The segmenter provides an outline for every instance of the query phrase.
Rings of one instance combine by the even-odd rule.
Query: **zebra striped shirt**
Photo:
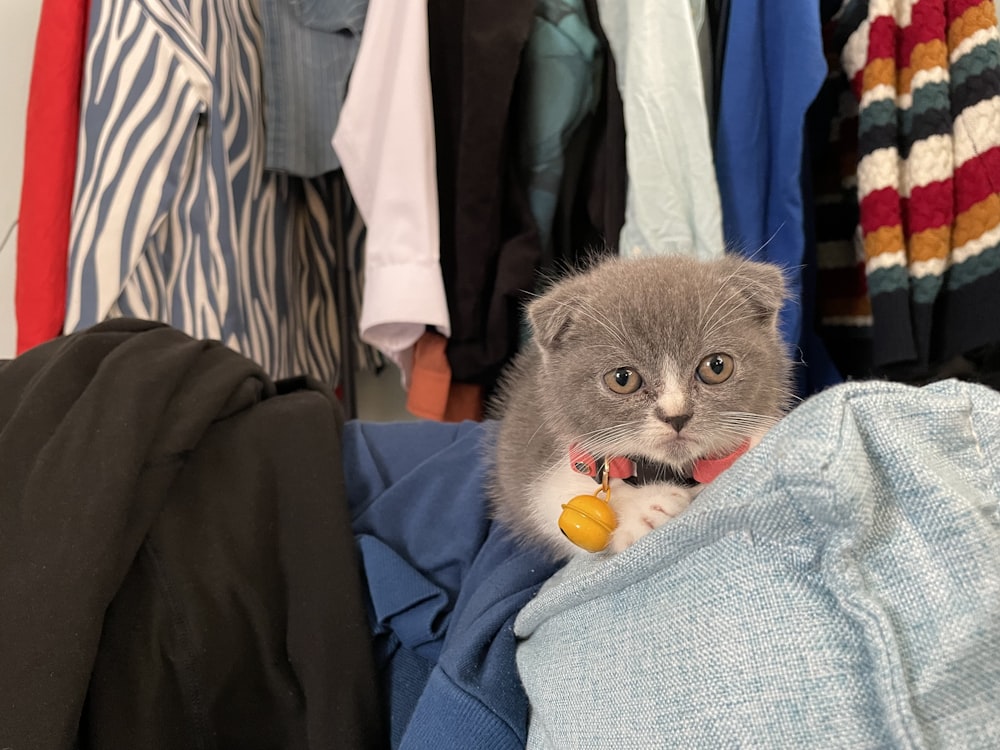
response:
[[[80,134],[69,256],[66,331],[80,330],[113,315],[162,320],[198,338],[215,338],[262,364],[276,379],[305,372],[328,382],[336,381],[339,358],[335,298],[335,257],[330,219],[335,175],[309,180],[266,172],[261,71],[262,38],[257,0],[93,0],[82,94]]]

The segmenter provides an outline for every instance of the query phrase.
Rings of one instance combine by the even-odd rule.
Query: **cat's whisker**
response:
[[[765,428],[769,429],[775,425],[779,420],[775,418],[726,418],[724,417],[716,421],[716,424],[756,429],[761,428]]]
[[[739,309],[742,305],[746,303],[745,299],[741,301],[741,304],[731,308],[727,307],[733,299],[741,295],[743,290],[739,288],[732,291],[729,296],[722,300],[716,307],[710,307],[717,297],[721,287],[720,288],[710,303],[709,313],[713,316],[720,312],[730,313],[734,309]],[[714,327],[715,321],[714,317],[709,319],[708,325]]]
[[[540,422],[538,426],[529,438],[525,445],[526,447],[529,446],[545,425],[545,422]]]
[[[581,434],[577,436],[576,442],[582,445],[588,443],[607,438],[609,436],[635,429],[641,422],[637,420],[624,423],[618,423],[589,432]]]
[[[635,429],[641,424],[640,420],[613,425],[580,435],[573,441],[573,445],[581,451],[594,455],[609,453],[613,451],[615,444],[633,436]],[[556,449],[549,460],[549,467],[540,476],[540,480],[547,478],[564,467],[569,458],[568,452],[561,455],[562,451]]]
[[[790,392],[787,387],[772,386],[763,384],[759,384],[757,388],[780,395],[782,402],[790,402],[801,403],[804,399],[801,397]]]
[[[574,346],[575,351],[584,352],[614,353],[616,361],[621,358],[622,348],[618,346],[600,342],[596,342],[588,344]]]
[[[783,221],[766,241],[752,253],[748,255],[741,255],[739,263],[730,275],[720,284],[708,305],[709,310],[718,296],[719,292],[734,278],[742,272],[744,266],[754,262],[756,258],[774,239],[784,227],[785,223]],[[704,328],[703,324],[704,320],[704,312],[699,304],[700,319],[699,328]]]
[[[634,430],[623,431],[615,433],[607,433],[597,438],[581,442],[576,443],[577,447],[587,453],[594,454],[604,453],[612,451],[618,444],[625,443],[632,443]]]
[[[629,327],[626,323],[624,316],[623,310],[619,307],[617,311],[619,320],[620,330],[625,331],[629,339],[629,341],[632,345],[632,351],[637,351],[641,348],[635,346],[634,341],[628,333]]]
[[[579,303],[594,315],[599,317],[606,321],[611,330],[614,330],[618,335],[618,339],[626,349],[636,352],[637,348],[629,333],[629,328],[622,317],[622,313],[620,308],[618,309],[619,321],[619,327],[615,329],[613,323],[602,310],[597,308],[585,301]]]
[[[776,422],[765,420],[737,420],[717,419],[713,424],[713,429],[726,427],[737,429],[748,429],[757,430],[763,427],[768,428],[772,427]]]
[[[574,443],[578,448],[588,453],[601,453],[606,452],[624,440],[631,442],[643,421],[638,420],[615,425],[578,436]]]
[[[774,426],[782,417],[774,415],[740,412],[720,412],[717,421],[728,424],[764,425],[769,426]]]
[[[743,321],[753,319],[754,315],[752,311],[748,314],[744,315],[734,320],[732,316],[744,313],[751,304],[749,300],[744,298],[739,303],[727,308],[727,306],[734,296],[740,294],[739,290],[729,298],[721,303],[718,310],[723,313],[720,317],[714,317],[710,322],[710,328],[703,330],[702,336],[705,340],[714,335],[717,330],[727,324],[731,326]]]
[[[750,255],[746,257],[747,261],[751,261],[768,246],[785,226],[785,222],[783,221],[766,241],[755,251]]]
[[[724,417],[742,417],[758,419],[764,419],[777,421],[780,417],[768,414],[763,414],[756,412],[734,411],[722,411],[717,414]]]
[[[627,343],[622,336],[620,331],[616,330],[607,318],[588,305],[579,303],[571,304],[567,302],[559,301],[559,305],[582,313],[593,322],[603,328],[624,348],[628,348]]]
[[[724,427],[734,429],[755,432],[767,431],[774,426],[775,422],[726,422],[715,425],[720,429]]]
[[[749,426],[753,427],[762,426],[772,426],[777,423],[778,420],[761,419],[732,419],[722,418],[715,421],[716,424],[723,424],[737,426]]]
[[[712,306],[719,294],[728,284],[733,279],[741,273],[745,265],[749,264],[770,242],[781,228],[781,227],[758,249],[748,256],[741,256],[737,265],[733,271],[718,285],[714,294],[707,306],[710,312],[712,310]],[[703,328],[704,316],[702,313],[699,328]]]
[[[720,317],[713,317],[708,328],[702,327],[701,337],[706,340],[712,336],[721,328],[725,326],[733,327],[744,321],[752,321],[757,318],[757,314],[752,310],[752,303],[747,299],[739,300],[739,303],[727,309],[722,305],[719,310],[724,310],[724,314]]]

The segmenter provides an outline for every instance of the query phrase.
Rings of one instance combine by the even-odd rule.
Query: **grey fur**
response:
[[[705,453],[692,455],[691,450],[711,450],[716,456],[733,450],[752,433],[763,431],[787,410],[790,399],[790,365],[777,328],[777,315],[785,296],[785,285],[778,267],[731,257],[709,262],[666,256],[635,259],[611,259],[557,283],[527,307],[534,340],[506,371],[490,416],[501,418],[492,473],[491,500],[495,517],[523,540],[544,546],[557,558],[567,556],[558,528],[531,513],[532,489],[554,467],[568,461],[568,446],[579,441],[594,454],[642,456],[686,470]],[[672,361],[678,374],[675,380],[691,418],[681,431],[697,444],[671,445],[666,436],[674,429],[656,417],[656,404],[669,380],[663,374]],[[703,357],[719,352],[731,354],[737,363],[733,375],[727,382],[709,387],[694,376]],[[642,374],[645,385],[633,395],[614,394],[604,383],[604,374],[627,365]],[[751,414],[756,416],[722,416],[722,412]]]

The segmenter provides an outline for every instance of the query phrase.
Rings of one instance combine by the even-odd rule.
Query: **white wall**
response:
[[[0,4],[0,93],[3,103],[0,107],[0,215],[0,242],[17,219],[23,161],[24,126],[32,58],[41,0],[3,0]],[[13,356],[16,343],[16,333],[14,313],[14,284],[16,233],[15,229],[0,250],[0,359]]]

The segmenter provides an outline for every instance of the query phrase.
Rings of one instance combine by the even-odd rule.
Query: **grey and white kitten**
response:
[[[501,381],[492,415],[500,418],[491,489],[493,515],[523,540],[543,546],[558,560],[580,551],[562,535],[557,523],[564,504],[574,495],[595,493],[595,479],[572,470],[569,457],[570,445],[577,444],[593,456],[626,456],[668,465],[688,473],[699,458],[727,455],[749,440],[754,445],[787,409],[790,399],[790,364],[778,330],[778,312],[786,295],[782,273],[778,267],[729,256],[713,261],[663,256],[634,259],[609,259],[557,283],[527,307],[534,340],[511,364]],[[617,553],[682,511],[703,487],[656,483],[634,487],[619,480],[612,483],[611,505],[619,521],[607,549]]]

